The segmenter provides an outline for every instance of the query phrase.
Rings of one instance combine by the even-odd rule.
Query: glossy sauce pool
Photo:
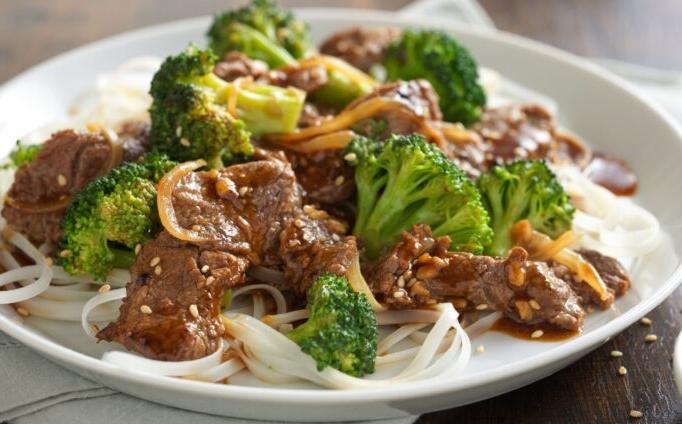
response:
[[[505,317],[497,320],[490,329],[490,331],[497,331],[519,339],[538,341],[543,341],[552,342],[565,340],[576,336],[580,334],[580,330],[571,330],[561,329],[546,323],[531,325],[522,324]],[[538,330],[543,331],[542,336],[534,338],[530,336]]]
[[[631,196],[636,193],[638,186],[637,177],[628,165],[624,161],[601,154],[595,154],[592,160],[587,166],[584,171],[590,180],[606,188],[610,191],[617,195],[624,196]]]

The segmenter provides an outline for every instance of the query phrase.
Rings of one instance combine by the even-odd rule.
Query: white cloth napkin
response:
[[[256,423],[249,420],[219,417],[187,411],[152,403],[122,394],[81,377],[45,359],[6,335],[0,332],[0,423],[5,422],[13,424],[87,424],[95,422],[118,424],[141,422],[148,424],[210,424],[215,423],[240,424]],[[682,74],[660,71],[618,62],[594,59],[599,63],[632,82],[641,92],[657,101],[672,114],[682,121]],[[422,0],[413,3],[401,12],[412,16],[423,14],[449,18],[456,22],[495,30],[492,20],[475,0]],[[400,419],[371,422],[377,424],[408,424],[414,422],[418,417],[408,417]]]

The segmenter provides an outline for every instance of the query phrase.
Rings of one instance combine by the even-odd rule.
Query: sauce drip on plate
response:
[[[610,191],[617,195],[624,196],[631,196],[636,193],[638,186],[637,177],[628,165],[624,161],[601,154],[595,154],[592,160],[587,166],[584,171],[590,180],[606,188]]]
[[[527,340],[552,342],[564,340],[579,335],[581,331],[562,329],[546,323],[530,325],[519,323],[509,318],[503,317],[496,321],[491,328],[491,330],[503,333],[516,338]],[[530,336],[538,330],[541,330],[543,334],[539,337],[532,337]]]

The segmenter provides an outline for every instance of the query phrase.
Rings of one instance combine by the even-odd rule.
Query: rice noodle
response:
[[[163,361],[150,359],[146,358],[126,352],[114,351],[108,352],[103,355],[102,360],[122,367],[128,369],[142,370],[146,373],[165,376],[182,376],[201,375],[210,371],[221,364],[221,359],[224,351],[225,343],[220,339],[218,348],[211,354],[199,359],[184,361]]]
[[[86,334],[95,339],[95,332],[89,322],[89,316],[92,311],[99,306],[108,303],[120,300],[126,297],[126,289],[122,288],[109,291],[109,292],[98,294],[85,303],[81,310],[81,324],[83,329]],[[116,317],[115,314],[112,319]]]
[[[171,235],[180,240],[192,242],[202,242],[211,241],[210,238],[201,235],[195,231],[182,228],[177,221],[172,201],[173,190],[183,176],[207,164],[204,160],[198,160],[179,164],[175,167],[162,178],[158,185],[157,206],[160,219],[163,226]]]
[[[0,278],[4,278],[1,285],[6,285],[12,282],[18,283],[25,280],[35,279],[22,287],[9,290],[0,291],[0,304],[7,304],[20,302],[34,297],[45,291],[49,286],[53,276],[53,271],[48,265],[44,255],[20,233],[5,229],[3,232],[5,238],[21,250],[35,262],[37,268],[25,267],[10,270],[4,273],[0,274]],[[14,264],[10,263],[3,263],[6,267],[11,268],[17,263],[14,260]]]
[[[287,305],[286,300],[283,294],[277,288],[267,284],[250,284],[252,285],[243,286],[233,291],[232,296],[233,300],[242,295],[254,291],[266,291],[271,295],[275,302],[277,310],[277,314],[284,314],[287,310]]]
[[[275,285],[284,286],[286,282],[283,272],[269,268],[261,266],[253,266],[247,270],[247,275],[257,280],[267,283]]]
[[[380,387],[412,381],[433,378],[449,378],[456,374],[468,361],[471,353],[469,338],[459,324],[457,313],[451,304],[438,304],[428,316],[434,324],[422,346],[409,349],[407,354],[402,354],[401,360],[411,359],[408,365],[396,376],[381,380],[356,378],[329,367],[319,371],[314,360],[306,354],[291,340],[265,323],[247,315],[229,313],[224,317],[223,322],[228,332],[228,339],[243,361],[253,374],[266,381],[275,381],[288,380],[287,376],[305,380],[327,387],[341,389]],[[447,337],[451,328],[455,330],[455,337]],[[407,314],[407,316],[426,318],[417,314]],[[402,323],[410,323],[406,320]]]

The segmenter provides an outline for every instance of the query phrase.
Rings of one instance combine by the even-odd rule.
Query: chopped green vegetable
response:
[[[520,160],[507,165],[494,167],[480,177],[478,184],[485,206],[489,213],[494,234],[492,242],[487,249],[488,254],[503,257],[512,246],[510,229],[518,221],[527,219],[533,228],[554,238],[571,229],[573,215],[575,210],[559,182],[544,161],[536,160]]]
[[[356,159],[350,162],[355,166],[355,177],[358,201],[356,222],[353,232],[365,242],[365,254],[370,259],[374,259],[397,241],[401,232],[407,230],[414,224],[429,224],[436,236],[448,235],[451,239],[453,249],[481,253],[492,237],[488,215],[481,202],[480,196],[475,186],[459,168],[446,158],[442,152],[422,136],[416,135],[393,135],[384,142],[365,138],[354,139],[347,149],[347,153],[354,153]]]
[[[428,80],[439,95],[439,104],[445,120],[469,125],[477,121],[486,102],[485,92],[478,82],[477,64],[467,49],[462,46],[451,36],[445,32],[434,30],[406,30],[399,39],[390,44],[386,51],[383,61],[388,80],[409,80],[422,78]]]
[[[12,167],[18,168],[25,164],[31,163],[42,149],[43,145],[41,144],[25,144],[18,140],[17,139],[16,145],[9,155],[11,163],[7,167],[14,166]]]
[[[377,343],[377,323],[375,314],[365,295],[355,292],[344,277],[331,274],[325,274],[318,278],[308,291],[308,301],[309,319],[303,324],[288,333],[288,337],[299,345],[303,351],[312,357],[317,363],[318,370],[322,370],[327,366],[335,368],[347,374],[359,377],[374,372]]]

